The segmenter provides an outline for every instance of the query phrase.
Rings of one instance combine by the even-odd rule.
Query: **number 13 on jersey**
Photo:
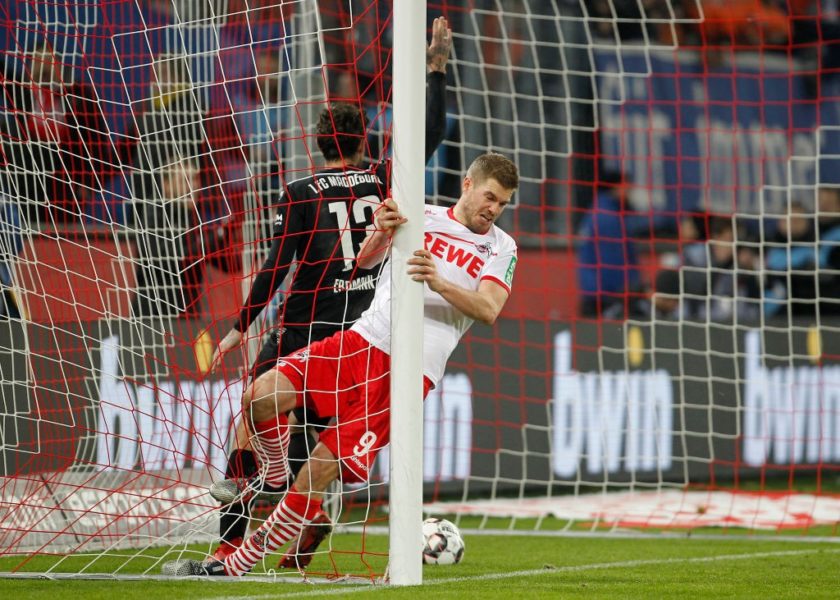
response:
[[[351,232],[364,226],[366,234],[374,228],[373,215],[382,203],[382,199],[374,194],[356,199],[352,203],[352,212],[353,224],[350,221],[346,202],[329,202],[328,207],[329,212],[335,215],[340,233],[340,242],[344,263],[344,271],[351,270],[359,248],[354,247]],[[361,246],[361,240],[358,245]]]

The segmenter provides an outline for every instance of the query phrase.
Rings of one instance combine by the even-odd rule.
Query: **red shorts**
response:
[[[336,417],[336,421],[321,433],[319,439],[340,461],[344,483],[367,481],[373,461],[381,448],[388,444],[390,431],[390,356],[371,345],[355,331],[347,330],[311,344],[307,347],[278,361],[276,368],[285,375],[301,394],[298,405],[312,407],[320,417]],[[424,377],[423,399],[433,387],[429,378]]]

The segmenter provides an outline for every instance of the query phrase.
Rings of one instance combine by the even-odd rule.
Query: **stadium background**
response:
[[[452,194],[452,179],[468,157],[448,150],[459,145],[509,147],[528,178],[501,226],[516,234],[522,248],[514,292],[497,327],[476,327],[453,357],[443,389],[428,407],[427,479],[431,494],[498,487],[540,493],[579,486],[712,484],[737,489],[742,481],[836,472],[840,459],[840,400],[831,392],[838,352],[836,336],[813,337],[840,325],[836,320],[766,323],[764,330],[744,323],[626,323],[581,319],[577,313],[575,229],[593,194],[593,178],[600,165],[623,168],[649,197],[651,221],[666,232],[681,214],[701,210],[755,216],[757,225],[784,211],[793,197],[812,195],[818,185],[840,184],[840,118],[838,78],[827,77],[815,95],[809,75],[789,55],[743,52],[710,73],[700,52],[649,49],[638,44],[597,44],[590,54],[574,45],[588,40],[584,22],[575,20],[578,3],[564,4],[562,62],[574,76],[537,81],[527,61],[556,66],[557,27],[536,20],[534,36],[547,42],[534,53],[503,52],[500,68],[517,66],[494,83],[522,90],[533,86],[548,101],[535,113],[525,100],[491,106],[470,97],[449,112],[464,140],[450,139],[428,176],[429,195]],[[127,417],[140,397],[136,389],[158,389],[175,380],[197,398],[171,421],[183,435],[163,471],[191,468],[196,457],[217,474],[225,432],[212,430],[213,414],[194,407],[213,403],[224,384],[201,381],[198,368],[217,327],[224,328],[243,298],[230,290],[230,274],[209,265],[199,315],[174,322],[171,337],[141,339],[151,333],[128,322],[135,281],[123,263],[134,254],[131,231],[113,235],[113,224],[125,223],[124,199],[131,195],[129,180],[114,176],[100,195],[82,207],[85,216],[28,239],[21,252],[19,278],[31,324],[27,338],[14,323],[0,353],[4,407],[4,475],[26,475],[103,461],[125,472],[139,467]],[[211,106],[224,112],[236,81],[255,77],[237,49],[245,35],[281,40],[276,17],[263,26],[232,17],[210,37],[204,29],[169,27],[172,16],[151,2],[78,6],[79,14],[53,17],[59,22],[97,22],[59,35],[76,77],[89,78],[115,141],[130,129],[132,105],[147,92],[151,58],[175,45],[192,50],[190,73]],[[784,387],[803,383],[831,391],[801,398],[802,405],[788,411],[790,399],[750,385],[750,367]],[[455,50],[463,64],[458,85],[476,89],[486,81],[469,66],[481,61],[466,42]],[[14,71],[16,51],[34,39],[21,28],[0,28],[0,42]],[[622,400],[635,403],[636,425],[614,419],[628,407],[599,403],[632,380],[635,391]],[[643,246],[646,280],[654,278],[660,252],[677,242],[667,237]],[[575,439],[571,403],[595,398],[587,432]],[[97,410],[109,378],[129,383],[136,396],[108,397],[109,411]],[[32,5],[16,3],[3,16],[7,23],[50,21],[50,15],[15,13]],[[481,24],[454,9],[449,15],[454,30],[469,38]],[[750,398],[776,416],[757,425],[744,420]],[[128,349],[118,372],[109,371],[104,349]],[[233,174],[223,196],[229,199],[246,194]],[[217,197],[204,206],[209,221],[219,217]],[[539,132],[549,122],[562,136]],[[140,360],[131,349],[148,348]]]

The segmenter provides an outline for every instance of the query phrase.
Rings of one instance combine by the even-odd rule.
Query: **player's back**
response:
[[[297,267],[283,313],[284,326],[312,326],[316,328],[342,329],[352,324],[369,304],[373,296],[379,269],[368,270],[356,268],[355,257],[373,221],[373,215],[386,195],[387,172],[384,166],[369,169],[353,168],[331,168],[323,169],[311,176],[287,184],[287,195],[290,206],[289,214],[295,214],[299,221],[296,225]]]

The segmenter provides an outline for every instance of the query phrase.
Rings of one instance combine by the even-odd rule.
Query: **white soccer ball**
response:
[[[448,520],[435,518],[428,518],[424,522],[422,527],[424,538],[423,560],[425,564],[446,565],[457,564],[463,559],[465,544],[458,528]]]

